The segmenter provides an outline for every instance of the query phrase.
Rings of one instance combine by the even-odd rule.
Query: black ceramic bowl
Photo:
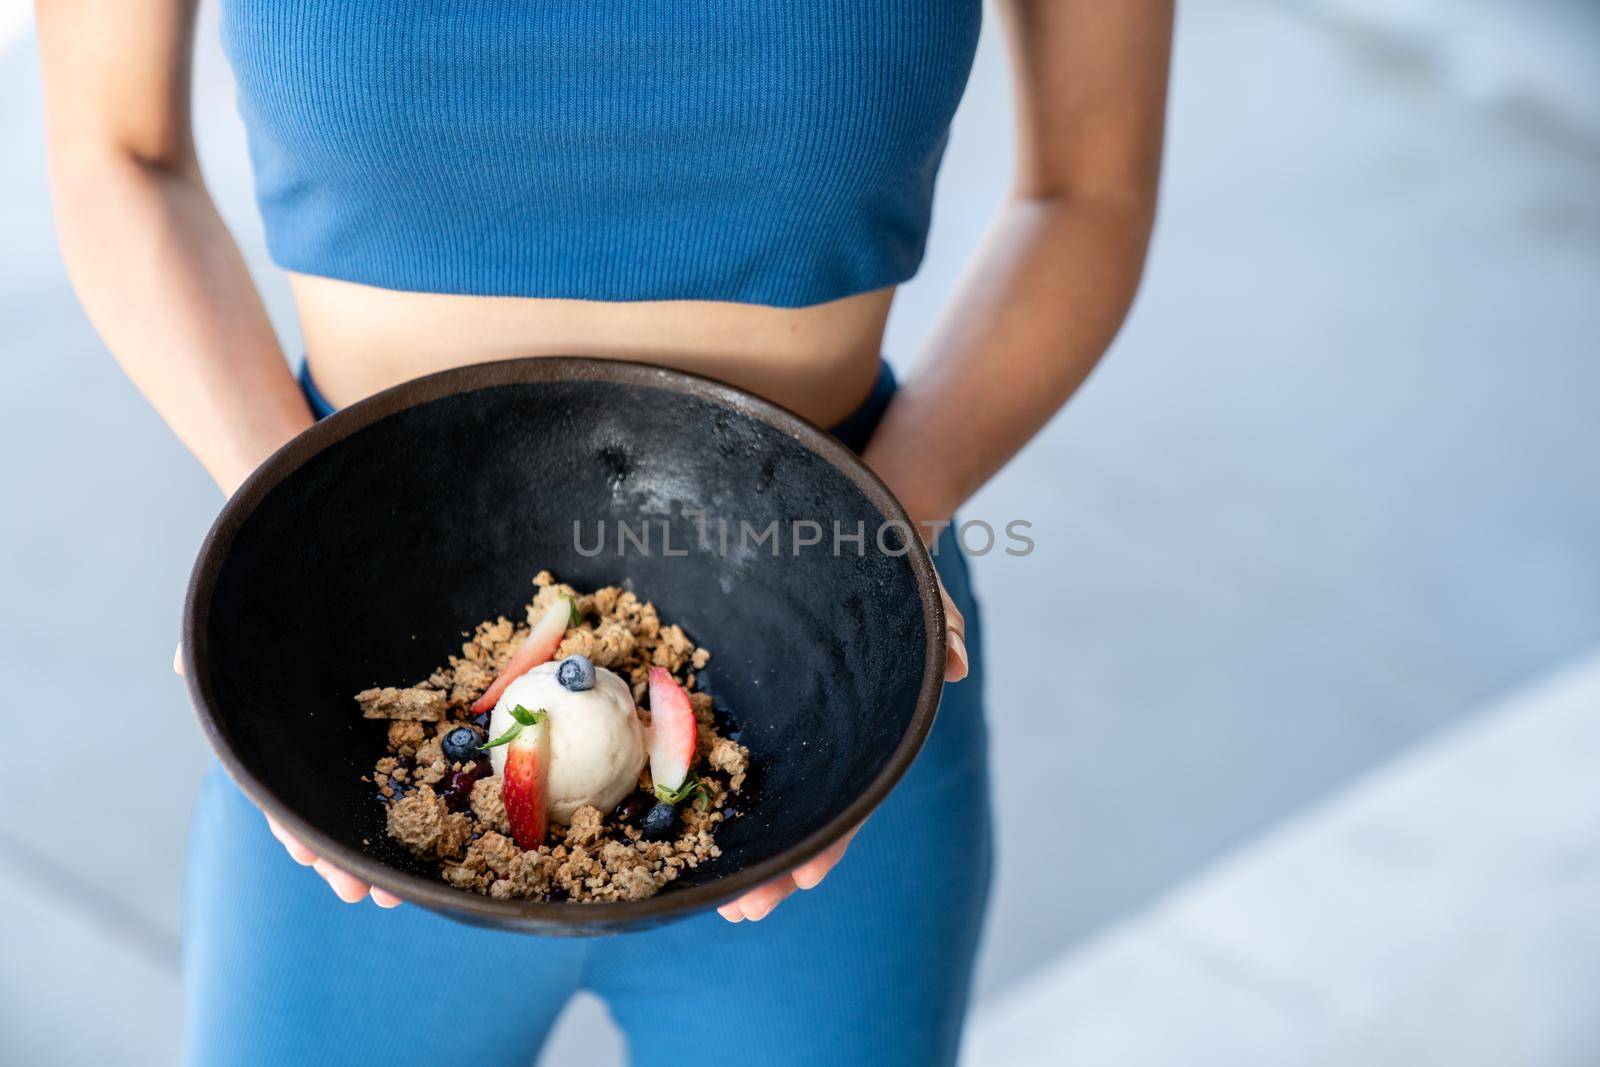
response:
[[[891,525],[879,550],[874,532],[906,515],[880,481],[832,437],[777,406],[720,383],[643,364],[548,357],[470,366],[400,385],[325,419],[272,456],[225,506],[201,550],[189,587],[183,628],[188,684],[204,730],[228,771],[253,800],[329,861],[410,901],[467,921],[538,933],[594,934],[648,925],[713,907],[805,861],[866,816],[906,770],[930,728],[941,689],[945,626],[934,571],[920,540]],[[634,590],[714,654],[701,680],[751,751],[757,781],[745,814],[718,831],[722,855],[645,901],[595,904],[500,901],[449,887],[385,835],[382,806],[363,777],[383,748],[384,723],[361,720],[351,697],[363,687],[414,683],[458,649],[464,632],[483,619],[517,614],[543,567],[582,590],[617,583]],[[865,529],[865,551],[846,540],[833,552],[833,522],[847,535]],[[618,536],[618,523],[648,537],[647,551]],[[793,550],[815,532],[804,520],[821,524],[823,543]],[[778,551],[755,537],[777,522]]]

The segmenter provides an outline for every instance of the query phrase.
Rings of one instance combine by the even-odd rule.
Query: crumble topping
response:
[[[387,832],[416,855],[450,859],[458,857],[472,836],[470,821],[463,815],[450,813],[443,800],[437,796],[429,786],[425,785],[393,803],[388,809]]]
[[[444,718],[448,701],[443,693],[418,686],[403,688],[374,688],[357,693],[355,698],[364,718],[425,722],[438,722]]]
[[[504,616],[478,624],[465,638],[460,651],[416,686],[367,689],[355,697],[364,718],[389,720],[384,753],[376,759],[370,778],[387,808],[386,833],[417,856],[438,861],[441,878],[450,885],[499,899],[567,899],[584,902],[644,899],[721,852],[714,839],[717,826],[733,813],[731,802],[747,785],[749,749],[723,734],[709,694],[695,690],[696,673],[709,663],[710,651],[697,647],[679,625],[663,623],[654,605],[617,586],[582,594],[542,570],[533,580],[536,592],[519,624]],[[675,833],[662,841],[647,841],[634,818],[617,814],[579,807],[566,827],[552,824],[541,847],[523,851],[512,838],[499,778],[485,777],[487,762],[449,760],[441,743],[451,731],[469,725],[482,736],[484,723],[473,718],[470,705],[492,684],[547,606],[560,596],[573,599],[580,621],[566,630],[555,659],[579,654],[618,673],[629,685],[636,705],[645,698],[651,666],[665,667],[687,691],[697,725],[696,762],[704,795],[679,804]],[[648,767],[640,774],[639,789],[654,803]]]
[[[748,769],[748,751],[745,747],[720,736],[714,736],[706,758],[710,766],[727,774],[731,789],[736,792],[742,788]]]

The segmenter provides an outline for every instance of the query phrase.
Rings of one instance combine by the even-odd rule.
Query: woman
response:
[[[968,73],[979,24],[978,0],[848,0],[833,4],[463,2],[339,5],[327,0],[224,0],[224,39],[236,70],[271,250],[290,275],[308,355],[299,385],[288,369],[246,269],[201,182],[188,119],[193,0],[49,0],[38,5],[54,195],[63,249],[81,300],[116,359],[225,492],[325,410],[447,366],[513,356],[571,354],[641,359],[714,376],[773,399],[848,439],[932,534],[1060,408],[1114,336],[1134,293],[1154,212],[1171,22],[1171,0],[1001,0],[1015,76],[1020,151],[1015,186],[986,248],[909,380],[896,391],[878,356],[891,299],[921,260],[934,174]],[[917,763],[839,863],[849,841],[706,918],[596,942],[539,939],[474,930],[409,907],[333,868],[261,818],[222,775],[212,774],[197,811],[186,915],[189,1059],[201,1063],[530,1061],[569,994],[586,987],[606,998],[641,1062],[941,1063],[954,1060],[988,882],[989,822],[977,620],[961,556],[945,537],[938,563],[951,600],[950,680],[936,728]],[[288,862],[269,836],[331,886],[331,896]]]

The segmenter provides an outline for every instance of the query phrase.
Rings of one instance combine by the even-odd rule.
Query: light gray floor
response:
[[[969,1035],[970,1067],[1058,1067],[1067,1063],[1127,1067],[1346,1067],[1582,1067],[1600,1062],[1600,1020],[1593,1007],[1600,977],[1600,775],[1600,656],[1600,650],[1412,748],[1164,894],[1150,906],[1013,986],[980,1013]]]
[[[996,992],[1217,854],[1413,739],[1600,640],[1600,362],[1600,134],[1548,73],[1582,66],[1510,57],[1487,82],[1461,61],[1506,37],[1456,25],[1439,39],[1362,15],[1360,3],[1197,0],[1183,8],[1166,198],[1148,280],[1131,323],[1106,366],[1043,437],[971,505],[968,517],[1032,520],[1039,550],[1025,561],[992,556],[976,564],[987,613],[1002,866],[979,988]],[[105,704],[92,734],[29,743],[0,801],[0,991],[6,1031],[53,1062],[169,1062],[178,1020],[177,939],[184,820],[206,757],[178,683],[167,673],[186,567],[217,504],[213,490],[116,371],[71,299],[48,226],[33,47],[24,38],[0,58],[0,135],[11,150],[0,176],[0,330],[11,385],[0,397],[0,591],[7,721],[30,738],[92,679]],[[1002,193],[1009,153],[1003,68],[991,25],[945,169],[928,266],[895,307],[889,352],[905,368]],[[283,286],[264,259],[224,73],[211,31],[203,32],[196,112],[210,181],[258,272],[289,346],[295,342]],[[1517,23],[1560,58],[1577,32],[1598,39],[1582,4],[1538,4],[1558,33]]]

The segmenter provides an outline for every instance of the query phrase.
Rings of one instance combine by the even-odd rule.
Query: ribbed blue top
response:
[[[935,174],[970,67],[981,17],[977,0],[377,0],[223,0],[223,39],[235,70],[271,254],[286,269],[401,290],[617,301],[694,299],[801,307],[902,282],[915,273],[925,246]]]

